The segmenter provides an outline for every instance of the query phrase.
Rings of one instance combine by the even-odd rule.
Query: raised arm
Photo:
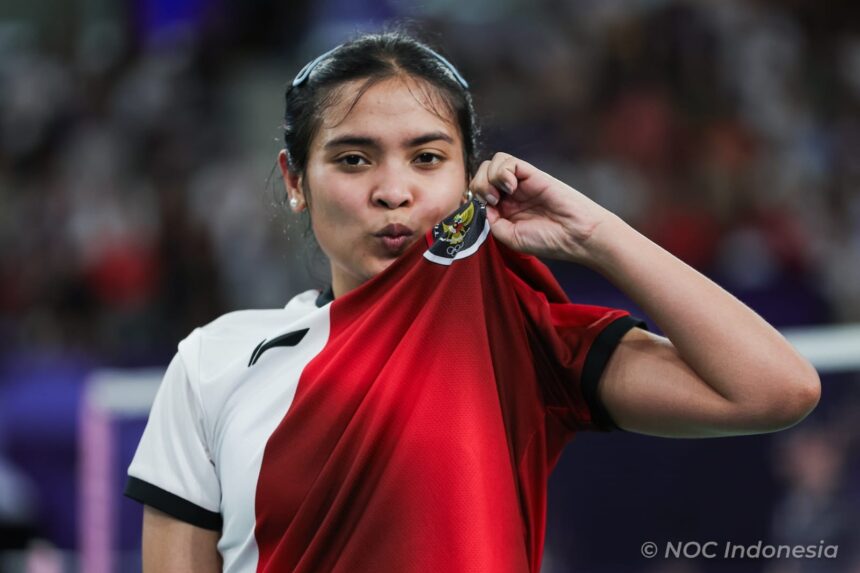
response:
[[[773,327],[728,292],[615,217],[602,222],[589,241],[595,268],[622,290],[666,333],[666,338],[633,328],[621,341],[605,370],[597,392],[618,425],[625,429],[655,435],[689,437],[759,433],[783,429],[803,419],[817,405],[821,386],[816,371]]]
[[[598,387],[599,396],[618,426],[631,431],[670,437],[700,437],[768,432],[788,427],[803,419],[818,403],[821,382],[814,368],[767,322],[725,290],[636,231],[618,217],[570,187],[516,157],[497,153],[493,160],[483,163],[470,187],[489,202],[488,213],[495,237],[516,250],[581,263],[600,273],[628,295],[662,329],[666,338],[636,328],[626,334],[608,363]]]

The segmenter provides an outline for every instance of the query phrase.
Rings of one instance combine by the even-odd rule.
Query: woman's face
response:
[[[413,79],[398,77],[376,83],[355,100],[363,80],[347,83],[337,103],[326,110],[319,129],[311,143],[305,173],[300,178],[286,172],[286,159],[282,153],[281,163],[290,196],[300,199],[299,210],[308,205],[302,192],[303,188],[309,189],[312,228],[318,242],[331,262],[334,295],[341,296],[382,271],[436,223],[455,209],[463,199],[467,185],[462,139],[458,128],[435,93]],[[433,113],[434,109],[446,115],[442,117]]]

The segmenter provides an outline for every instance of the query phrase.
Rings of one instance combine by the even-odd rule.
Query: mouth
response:
[[[401,224],[390,224],[373,235],[377,238],[383,248],[388,254],[399,255],[411,241],[415,233],[411,228]]]

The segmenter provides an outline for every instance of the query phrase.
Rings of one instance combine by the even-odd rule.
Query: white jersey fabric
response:
[[[224,572],[255,571],[257,561],[257,547],[254,538],[256,484],[267,440],[289,409],[303,368],[322,349],[328,339],[329,305],[316,307],[319,291],[309,290],[294,297],[284,309],[239,311],[227,314],[201,328],[196,329],[179,344],[179,350],[169,366],[154,403],[151,415],[128,473],[146,503],[169,511],[196,525],[213,529],[223,528],[218,548],[224,559]],[[253,370],[248,368],[251,341],[272,340],[282,333],[302,330],[309,329],[307,336],[298,347],[270,348],[267,353],[289,353],[289,359],[260,361]]]

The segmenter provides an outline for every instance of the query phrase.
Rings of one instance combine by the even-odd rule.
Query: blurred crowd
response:
[[[22,356],[77,356],[99,365],[166,364],[181,337],[222,313],[240,308],[281,306],[296,292],[326,284],[325,263],[305,239],[306,229],[286,211],[275,161],[279,147],[284,87],[303,63],[357,31],[372,30],[393,19],[407,20],[455,63],[471,84],[483,127],[485,155],[499,150],[519,155],[598,201],[664,247],[736,293],[762,297],[771,307],[762,313],[778,326],[860,321],[860,13],[854,2],[625,0],[426,2],[335,0],[243,3],[226,1],[177,3],[188,11],[178,20],[147,8],[166,3],[125,2],[127,13],[81,15],[72,28],[50,38],[38,20],[0,19],[0,375]],[[816,434],[785,445],[785,478],[817,488],[790,460],[800,452],[827,465],[833,441]],[[815,512],[786,500],[780,512]]]
[[[486,153],[502,150],[521,155],[599,201],[678,256],[716,278],[729,289],[768,289],[784,283],[801,284],[824,304],[817,316],[796,315],[795,322],[860,320],[860,161],[860,39],[856,6],[837,3],[615,1],[482,4],[459,13],[445,1],[422,3],[420,9],[393,2],[351,4],[337,0],[294,9],[305,25],[281,11],[295,33],[279,37],[275,25],[259,23],[260,37],[248,30],[259,24],[245,14],[237,21],[227,5],[197,18],[196,26],[166,26],[132,34],[117,21],[88,21],[65,51],[42,49],[36,31],[17,21],[0,22],[0,336],[5,350],[42,348],[83,350],[111,360],[162,359],[188,331],[229,309],[283,304],[294,292],[326,281],[303,256],[302,228],[284,211],[277,173],[271,178],[278,141],[283,86],[303,61],[355,31],[390,17],[420,17],[422,31],[459,65],[472,84],[484,127]]]

